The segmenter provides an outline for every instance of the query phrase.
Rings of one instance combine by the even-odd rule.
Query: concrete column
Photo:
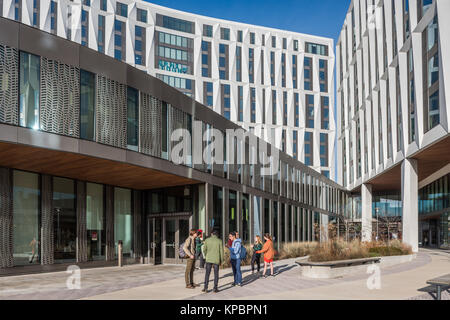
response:
[[[362,236],[362,242],[368,242],[372,241],[372,185],[368,184],[361,184],[361,189],[362,214],[361,218],[362,220],[361,230]]]
[[[413,251],[414,252],[418,252],[418,161],[414,159],[405,159],[402,164],[402,191],[401,189],[403,209],[402,211],[403,221],[402,225],[403,231],[403,242],[411,246]]]
[[[323,242],[327,242],[329,238],[328,233],[328,225],[329,219],[328,215],[322,214],[321,213],[320,226],[320,241]]]

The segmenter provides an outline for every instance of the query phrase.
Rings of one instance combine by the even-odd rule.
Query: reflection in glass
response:
[[[80,70],[80,132],[80,136],[82,139],[91,140],[91,141],[95,140],[95,91],[96,93],[95,84],[95,74],[82,70]]]
[[[229,195],[229,232],[237,231],[237,221],[236,217],[237,209],[237,197],[236,192],[230,190]]]
[[[242,203],[242,231],[243,233],[241,238],[244,243],[248,243],[250,240],[250,233],[249,212],[249,195],[247,194],[243,194]]]
[[[20,123],[19,121],[20,126],[30,128],[37,130],[39,129],[39,106],[40,84],[40,57],[24,52],[20,52]]]
[[[128,87],[127,90],[127,147],[131,150],[138,151],[139,122],[139,99],[138,92],[135,88]]]
[[[176,245],[175,241],[175,237],[176,227],[175,220],[165,220],[165,232],[166,252],[165,257],[171,259],[175,259],[175,245]]]
[[[222,221],[223,213],[222,215],[223,205],[223,193],[222,188],[214,186],[213,189],[213,214],[210,218],[209,224],[210,230],[216,230],[219,234],[219,238],[222,238]]]
[[[14,265],[19,265],[36,264],[40,263],[40,233],[39,235],[40,228],[39,199],[40,195],[39,186],[39,176],[36,174],[15,170],[13,174],[13,230],[14,252],[13,250]]]
[[[103,185],[88,183],[86,185],[86,212],[88,255],[89,260],[105,260],[105,241],[106,237],[105,228],[105,221],[106,219],[104,207],[104,202]]]
[[[267,233],[271,234],[270,233],[270,200],[266,199],[264,199],[264,234]]]
[[[131,190],[127,189],[119,188],[114,188],[114,230],[116,249],[116,255],[118,252],[118,242],[119,240],[123,241],[123,255],[130,257],[132,256],[133,222],[131,202]]]
[[[53,179],[53,203],[54,225],[54,257],[56,261],[61,260],[76,260],[76,235],[77,225],[75,205],[75,191],[74,180],[55,177]]]

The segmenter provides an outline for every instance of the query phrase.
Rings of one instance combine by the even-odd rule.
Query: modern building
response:
[[[0,18],[0,274],[23,273],[35,269],[53,270],[67,264],[107,265],[116,263],[118,243],[123,240],[123,252],[130,262],[163,263],[179,263],[178,247],[187,237],[190,227],[201,228],[208,234],[214,228],[219,230],[222,240],[229,231],[238,230],[244,243],[250,243],[254,235],[268,232],[274,235],[277,246],[287,242],[319,240],[327,237],[328,231],[339,234],[349,196],[347,190],[282,151],[274,158],[277,149],[247,131],[244,136],[229,137],[228,129],[242,129],[238,125],[142,70],[77,43],[10,19]],[[185,129],[185,139],[190,139],[200,150],[199,154],[207,154],[213,139],[204,133],[211,128],[224,133],[231,143],[220,144],[225,154],[247,159],[259,154],[272,155],[273,170],[269,176],[261,174],[266,165],[246,161],[242,164],[228,162],[221,164],[195,161],[197,154],[183,153],[185,164],[174,163],[171,156],[177,146],[171,134],[177,129]],[[251,146],[250,139],[259,140],[258,151]]]
[[[290,155],[329,177],[335,178],[334,167],[335,126],[334,121],[334,43],[331,39],[211,18],[170,9],[139,0],[51,0],[0,0],[0,16],[18,21],[76,42],[127,63],[160,79],[260,137]]]
[[[383,224],[395,229],[397,234],[416,251],[419,245],[449,247],[450,197],[449,184],[450,162],[450,137],[449,133],[450,109],[446,102],[450,100],[450,43],[447,38],[450,33],[450,0],[352,0],[336,47],[337,73],[338,181],[352,193],[356,203],[355,217],[362,223],[363,239],[381,238],[379,227]]]

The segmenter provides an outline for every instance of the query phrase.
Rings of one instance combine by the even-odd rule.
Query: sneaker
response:
[[[218,293],[219,291],[216,287],[213,291],[214,293]]]
[[[231,284],[233,287],[237,285],[234,283]]]
[[[238,283],[240,284],[237,284],[237,286],[242,287],[242,283]]]
[[[205,289],[202,289],[203,294],[204,293],[207,293],[208,291],[208,290],[204,288]]]
[[[195,289],[195,287],[191,285],[187,285],[186,288],[189,289]]]
[[[191,284],[191,286],[195,288],[195,287],[199,287],[201,285],[197,284]]]

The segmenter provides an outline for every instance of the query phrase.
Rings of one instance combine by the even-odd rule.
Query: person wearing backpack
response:
[[[236,232],[232,232],[229,237],[232,242],[232,246],[229,248],[230,252],[230,257],[232,269],[234,277],[234,281],[232,285],[242,286],[242,278],[241,265],[242,255],[246,254],[245,248],[242,246],[242,242],[241,239],[237,238],[237,234]]]
[[[189,236],[184,243],[182,252],[180,252],[180,258],[184,255],[187,259],[186,264],[185,276],[186,288],[193,289],[198,286],[194,282],[195,259],[195,252],[196,254],[195,245],[195,240],[197,236],[197,229],[192,229],[189,234]]]

